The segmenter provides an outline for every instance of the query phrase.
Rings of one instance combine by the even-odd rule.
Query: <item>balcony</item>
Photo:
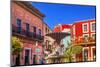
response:
[[[21,29],[21,28],[14,25],[12,25],[12,34],[15,35],[28,38],[34,40],[43,41],[44,39],[44,37],[40,35],[33,32],[27,31],[25,29]]]
[[[80,38],[78,38],[74,40],[72,40],[72,45],[78,45],[84,46],[88,45],[86,46],[91,45],[95,45],[96,44],[96,40],[91,37],[86,38],[88,39],[82,38],[78,39]]]

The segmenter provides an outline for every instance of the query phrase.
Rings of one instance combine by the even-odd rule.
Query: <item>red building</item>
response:
[[[56,32],[70,32],[71,26],[73,24],[59,24],[56,26],[55,27],[53,31]]]
[[[78,61],[95,61],[96,59],[96,42],[95,44],[96,40],[96,36],[95,38],[96,34],[96,20],[85,20],[83,21],[79,21],[69,25],[67,24],[62,25],[60,24],[56,26],[55,25],[54,32],[69,32],[70,30],[71,35],[70,39],[71,37],[70,41],[72,42],[69,42],[73,45],[71,46],[78,46],[76,45],[84,47],[83,48],[81,53],[80,54],[76,54],[74,58],[75,62]],[[67,42],[68,37],[65,41]]]
[[[81,54],[76,55],[75,59],[77,60],[75,61],[94,61],[96,56],[96,48],[95,50],[96,46],[95,39],[96,41],[95,37],[96,33],[96,20],[84,20],[86,21],[81,21],[75,22],[72,26],[72,28],[71,33],[72,31],[71,35],[72,41],[72,45],[78,45],[83,46],[83,50]]]
[[[23,47],[23,51],[18,55],[12,55],[12,65],[27,65],[36,64],[40,64],[43,57],[43,49],[42,45],[44,40],[44,31],[43,29],[44,25],[43,20],[44,14],[43,14],[29,3],[30,2],[16,1],[12,1],[11,5],[12,4],[11,10],[12,12],[12,18],[11,16],[12,20],[11,18],[12,24],[11,22],[12,26],[12,36],[15,36],[20,39],[21,42]]]

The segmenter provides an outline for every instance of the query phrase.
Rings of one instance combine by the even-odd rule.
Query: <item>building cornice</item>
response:
[[[36,16],[43,20],[43,16],[44,17],[46,16],[39,11],[39,10],[32,6],[29,2],[23,1],[11,1],[17,4],[25,9]]]

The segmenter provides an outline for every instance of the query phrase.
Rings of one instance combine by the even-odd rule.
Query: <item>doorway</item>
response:
[[[36,55],[33,55],[33,65],[37,64],[36,63]]]
[[[16,63],[15,64],[16,66],[20,65],[20,54],[18,54],[16,58]]]
[[[25,52],[25,65],[29,65],[29,54],[30,50],[26,49]]]
[[[86,48],[84,51],[84,60],[85,62],[88,61],[88,50]]]

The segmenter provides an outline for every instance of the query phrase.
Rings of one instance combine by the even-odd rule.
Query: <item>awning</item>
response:
[[[56,40],[61,41],[61,39],[63,39],[65,37],[70,35],[70,33],[60,32],[51,32],[53,33],[49,33],[45,35],[48,36]]]

